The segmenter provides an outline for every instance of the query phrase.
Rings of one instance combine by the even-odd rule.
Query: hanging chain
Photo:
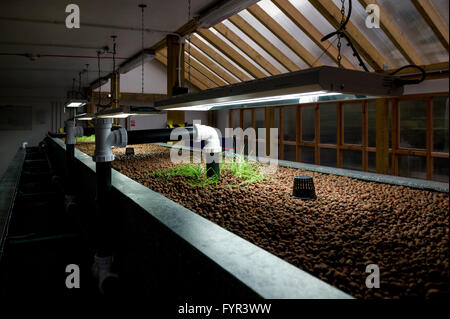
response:
[[[342,36],[343,35],[339,34],[336,36],[338,37],[338,41],[337,46],[338,52],[337,61],[339,69],[341,66],[342,68],[341,62],[342,58],[341,51],[342,44],[341,42]],[[346,19],[345,16],[345,0],[341,0],[341,17],[340,28],[342,29],[344,25]]]
[[[191,31],[188,35],[188,80],[190,84],[191,82]],[[188,0],[188,24],[191,20],[191,0]]]
[[[141,9],[141,45],[142,49],[141,62],[141,90],[142,96],[144,93],[144,10],[146,6],[145,4],[140,4],[139,6]]]

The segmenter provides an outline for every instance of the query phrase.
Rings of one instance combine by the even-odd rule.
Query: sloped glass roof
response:
[[[269,76],[277,70],[283,73],[289,73],[287,64],[265,49],[249,36],[243,26],[236,26],[231,18],[222,22],[222,24],[253,49],[260,56],[256,60],[234,44],[226,33],[222,34],[215,27],[208,29],[233,49],[241,58],[246,60],[260,72],[255,71],[253,75],[238,63],[238,59],[230,54],[224,54],[206,39],[199,34],[195,35],[215,53],[231,64],[223,66],[216,62],[198,47],[194,46],[203,54],[202,59],[192,58],[204,68],[206,78],[215,78],[214,74],[221,79],[221,75],[215,74],[214,69],[229,80],[222,79],[228,84],[231,78],[239,82],[241,78],[253,79],[262,75]],[[408,43],[417,53],[416,57],[426,65],[449,61],[449,53],[440,40],[410,0],[376,0],[383,13],[388,15],[403,37],[403,41]],[[337,37],[331,38],[325,46],[318,44],[289,17],[290,12],[285,13],[280,9],[284,3],[277,5],[274,0],[261,0],[255,5],[264,11],[315,58],[313,66],[325,65],[336,66],[335,58],[325,51],[337,52]],[[375,50],[384,61],[383,69],[395,69],[408,64],[412,58],[396,47],[387,34],[387,30],[382,28],[367,28],[366,21],[368,14],[359,0],[352,0],[353,8],[351,22],[368,41],[372,47],[367,46],[366,51]],[[262,23],[252,14],[253,10],[243,10],[237,14],[263,37],[277,48],[285,57],[301,69],[306,69],[310,67],[306,60],[311,63],[311,58],[307,59],[300,52],[296,53],[282,41],[275,31],[271,30]],[[335,27],[312,5],[310,0],[288,0],[291,5],[302,15],[304,19],[318,31],[321,37],[335,31]],[[429,0],[445,25],[449,26],[449,0]],[[342,55],[358,70],[362,70],[350,47],[343,40],[342,47]],[[331,0],[337,9],[341,9],[341,0]],[[373,67],[364,61],[369,71],[374,71]],[[344,0],[347,13],[349,0]],[[261,56],[264,61],[258,60]]]
[[[420,54],[427,65],[428,64],[449,61],[449,55],[429,26],[414,6],[411,1],[402,1],[378,0],[378,3],[397,25],[406,38]],[[445,7],[447,17],[446,21],[448,26],[448,19],[449,1],[446,1],[446,6],[444,1],[435,1],[441,10],[439,12]],[[382,50],[380,50],[382,54],[387,54]]]

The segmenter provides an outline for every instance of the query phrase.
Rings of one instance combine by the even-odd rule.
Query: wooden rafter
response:
[[[295,6],[291,4],[288,0],[272,0],[273,3],[300,29],[319,47],[335,62],[337,63],[338,50],[332,45],[330,41],[326,41],[322,42],[323,34],[302,14],[297,10]],[[351,69],[355,69],[354,65],[345,57],[342,57],[341,63],[344,68]]]
[[[220,65],[225,69],[242,81],[246,81],[251,80],[251,78],[231,63],[216,51],[201,40],[195,35],[191,35],[191,43],[193,44],[206,55],[212,59]]]
[[[281,74],[282,72],[279,70],[263,56],[254,49],[246,42],[234,32],[223,23],[219,23],[218,25],[214,26],[214,29],[218,31],[220,34],[226,38],[243,52],[257,63],[269,73],[273,75]]]
[[[221,67],[214,60],[210,60],[205,54],[192,45],[191,46],[190,51],[192,56],[206,66],[212,71],[220,77],[230,84],[233,84],[238,83],[238,80],[233,76],[226,71]]]
[[[377,2],[376,0],[359,0],[359,1],[363,7],[367,7],[370,4],[376,4],[380,9],[380,26],[386,35],[405,58],[409,63],[419,65],[425,64],[424,63],[423,59],[411,44],[404,36],[400,30],[389,16]]]
[[[229,18],[230,23],[231,22],[262,48],[287,69],[292,72],[300,70],[300,68],[293,62],[274,45],[262,35],[238,14],[237,14]]]
[[[191,83],[195,86],[201,90],[205,90],[210,88],[212,87],[208,87],[202,80],[197,79],[196,75],[197,75],[194,71],[191,75]],[[167,57],[166,57],[159,53],[158,52],[155,56],[155,59],[164,65],[167,66]],[[187,72],[185,72],[185,78],[189,77],[188,76]]]
[[[449,52],[449,30],[439,15],[433,7],[429,0],[411,0],[413,4],[422,16],[433,31],[444,47]]]
[[[381,54],[359,30],[350,20],[346,27],[346,33],[359,53],[375,71],[382,70],[387,66],[389,67],[388,63]],[[334,4],[333,0],[308,0],[325,18],[333,27],[337,29],[340,27],[341,15],[340,9]]]
[[[219,86],[209,77],[213,74],[205,68],[202,69],[202,71],[191,65],[190,71],[190,75],[191,79],[193,77],[205,84],[208,88],[213,88]],[[189,79],[189,66],[186,59],[184,60],[185,70],[185,79]],[[165,48],[161,50],[158,53],[167,58],[167,51]]]
[[[195,69],[201,73],[212,81],[218,86],[225,86],[229,84],[226,82],[214,73],[209,70],[204,66],[193,58],[189,59],[189,55],[185,50],[185,60],[187,64],[188,69],[186,70],[189,74],[189,63],[191,67],[191,68]]]
[[[321,63],[303,46],[291,35],[276,21],[257,4],[255,4],[247,9],[256,19],[268,29],[276,36],[288,47],[301,58],[304,62],[310,66],[321,66]]]
[[[256,78],[262,78],[266,77],[265,73],[264,73],[251,62],[246,58],[240,54],[234,49],[224,41],[211,31],[207,29],[201,29],[197,32],[212,45],[221,52],[247,72]]]

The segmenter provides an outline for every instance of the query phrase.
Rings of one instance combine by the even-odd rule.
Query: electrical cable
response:
[[[418,69],[421,73],[421,78],[416,80],[411,80],[400,78],[399,77],[395,79],[395,83],[398,85],[403,85],[418,84],[426,80],[427,74],[424,68],[420,67],[422,66],[415,65],[409,64],[411,65],[406,65],[388,74],[390,75],[394,75],[403,70],[409,68],[413,68]],[[408,77],[408,75],[407,75],[403,77]],[[409,76],[413,76],[415,75],[411,75]]]

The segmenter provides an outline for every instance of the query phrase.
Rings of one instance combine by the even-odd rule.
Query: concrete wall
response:
[[[27,141],[29,146],[36,146],[45,136],[47,131],[51,129],[52,115],[51,113],[52,109],[51,103],[46,103],[42,102],[39,104],[22,104],[16,103],[16,105],[32,105],[32,126],[31,130],[7,130],[9,131],[0,130],[0,144],[1,148],[0,163],[0,178],[2,177],[10,162],[23,142]]]

